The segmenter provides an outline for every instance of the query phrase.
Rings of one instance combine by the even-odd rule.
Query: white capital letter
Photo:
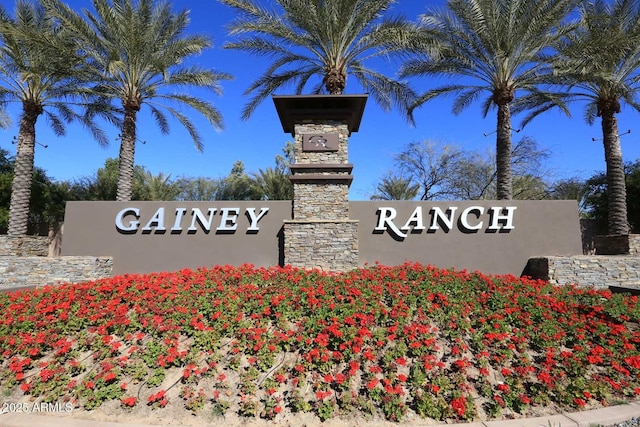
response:
[[[259,231],[258,222],[269,210],[269,208],[262,207],[258,215],[256,215],[255,210],[255,208],[247,208],[247,212],[250,218],[250,226],[248,227],[247,231]]]
[[[215,208],[208,208],[208,218],[201,212],[199,208],[193,208],[192,211],[193,219],[192,219],[190,227],[188,228],[188,232],[192,233],[196,231],[197,229],[195,225],[196,221],[200,223],[203,229],[208,233],[211,229],[211,225],[213,217],[217,209]]]
[[[463,228],[468,231],[475,231],[481,229],[484,223],[481,221],[476,225],[473,226],[469,224],[468,219],[468,215],[473,211],[478,211],[478,217],[484,213],[484,208],[480,206],[470,206],[461,213],[460,220],[462,227]]]
[[[140,214],[138,208],[125,208],[117,213],[115,220],[115,225],[118,230],[122,232],[129,233],[136,232],[139,225],[139,221],[131,221],[128,226],[124,226],[123,219],[126,215],[132,214],[138,219]]]
[[[163,232],[167,230],[164,226],[164,207],[157,208],[157,210],[148,222],[142,229],[143,232],[150,232],[152,227],[155,226],[155,231],[158,232],[160,231]]]
[[[433,207],[431,210],[432,214],[432,222],[428,230],[436,230],[440,229],[439,222],[441,221],[446,228],[445,232],[449,232],[454,226],[454,217],[457,207],[449,207],[446,212],[450,212],[450,216],[447,216],[445,212],[441,208],[437,207]]]
[[[407,231],[411,228],[411,224],[415,224],[413,228],[415,230],[423,230],[427,227],[424,226],[422,212],[422,207],[418,206],[413,212],[403,227],[402,226],[400,230]]]
[[[396,216],[397,212],[394,208],[388,207],[383,207],[379,208],[378,207],[379,217],[378,223],[374,230],[375,231],[386,231],[388,226],[392,230],[395,235],[399,237],[405,238],[408,234],[402,232],[393,222],[393,220]]]
[[[491,230],[497,230],[504,229],[509,230],[514,229],[513,222],[513,215],[517,207],[512,206],[510,207],[490,207],[491,225],[486,229]],[[500,215],[505,210],[507,211],[506,215]],[[502,226],[499,222],[503,224]]]
[[[237,220],[239,208],[221,208],[221,214],[222,216],[219,227],[217,227],[216,231],[233,231],[237,229]]]
[[[177,208],[176,211],[176,218],[173,227],[171,228],[171,232],[174,233],[179,233],[182,231],[181,222],[183,217],[187,210],[186,208]]]

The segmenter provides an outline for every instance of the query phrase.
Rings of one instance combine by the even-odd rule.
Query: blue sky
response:
[[[271,100],[263,102],[248,121],[241,121],[241,110],[247,99],[243,94],[249,83],[258,78],[268,64],[268,59],[252,57],[243,52],[221,49],[227,37],[225,27],[233,18],[233,10],[213,0],[173,0],[174,10],[191,9],[191,31],[208,34],[213,40],[214,46],[194,59],[195,63],[232,74],[235,80],[222,82],[224,95],[200,94],[211,99],[222,112],[225,128],[219,132],[194,113],[193,118],[202,136],[205,148],[202,154],[196,150],[187,132],[178,123],[172,123],[170,135],[162,135],[144,108],[138,116],[138,138],[146,143],[137,143],[135,162],[154,173],[171,174],[172,178],[203,176],[217,178],[227,175],[235,161],[242,160],[248,172],[273,166],[275,157],[292,137],[284,133]],[[394,167],[393,157],[409,143],[429,140],[446,144],[454,144],[469,150],[491,153],[495,147],[495,135],[484,136],[494,131],[496,126],[495,111],[491,111],[486,119],[481,118],[480,102],[456,116],[451,113],[452,99],[442,98],[424,105],[415,112],[416,126],[411,128],[398,111],[384,112],[370,99],[367,104],[359,131],[350,137],[349,158],[354,165],[354,180],[350,192],[350,200],[366,200],[373,193],[380,178]],[[577,176],[587,178],[605,169],[600,123],[590,126],[583,120],[583,104],[576,103],[571,106],[572,118],[568,118],[558,111],[548,112],[537,118],[521,131],[513,134],[514,143],[525,136],[535,139],[540,147],[551,151],[548,167],[551,171],[550,180]],[[80,125],[68,125],[66,137],[55,137],[41,116],[36,129],[38,142],[49,147],[36,146],[35,165],[46,170],[48,175],[57,180],[70,180],[91,175],[110,157],[119,157],[118,129],[105,124],[111,142],[108,148],[101,148]],[[640,114],[624,106],[622,113],[618,115],[620,133],[632,132],[620,138],[625,161],[634,161],[640,157],[640,129],[637,125]],[[392,11],[413,20],[430,6],[441,5],[444,1],[399,0]],[[12,139],[17,135],[20,110],[15,106],[8,110],[16,125],[6,130],[0,130],[0,147],[16,154]],[[436,82],[423,78],[411,80],[417,90],[435,87]],[[346,94],[361,94],[354,79],[348,79]],[[90,0],[66,0],[73,7],[91,7]],[[375,68],[393,73],[398,64],[384,63]],[[0,0],[5,9],[13,10],[14,1]],[[292,94],[292,88],[285,88],[275,94],[280,95]],[[513,126],[517,127],[521,117],[515,116]]]

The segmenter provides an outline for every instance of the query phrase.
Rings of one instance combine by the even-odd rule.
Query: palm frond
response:
[[[253,96],[243,110],[243,118],[248,119],[259,104],[277,90],[290,84],[295,84],[296,93],[301,93],[315,76],[321,83],[311,83],[311,93],[322,93],[322,83],[328,83],[327,74],[332,72],[346,80],[346,75],[353,74],[364,88],[370,90],[374,99],[385,108],[395,105],[405,112],[410,99],[399,102],[398,97],[412,94],[402,83],[364,66],[364,62],[379,56],[402,56],[406,50],[421,43],[418,26],[399,18],[388,18],[384,17],[395,0],[276,0],[272,10],[259,5],[257,0],[219,0],[224,4],[234,8],[238,14],[229,27],[229,34],[238,38],[227,43],[225,47],[267,57],[272,61],[268,69],[250,84],[245,94]],[[330,93],[341,92],[346,82],[327,88]]]

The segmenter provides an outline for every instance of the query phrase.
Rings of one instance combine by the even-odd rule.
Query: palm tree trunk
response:
[[[10,204],[9,222],[8,235],[12,237],[18,237],[26,235],[27,231],[29,216],[29,208],[33,175],[35,148],[35,126],[39,113],[36,111],[33,112],[25,111],[21,117],[18,139],[18,143],[15,161],[14,174]]]
[[[601,122],[603,134],[603,141],[605,153],[607,186],[608,210],[608,234],[615,235],[627,235],[629,232],[628,226],[626,196],[626,188],[622,152],[619,138],[617,121],[614,110],[610,108],[605,108],[602,112],[602,117]]]
[[[512,200],[512,195],[511,157],[512,146],[511,148],[511,116],[509,103],[498,104],[496,148],[496,165],[497,187],[497,199],[502,200]]]
[[[326,72],[324,80],[325,80],[325,87],[329,94],[334,95],[338,95],[342,94],[346,86],[346,73],[334,68],[328,68]]]
[[[130,201],[132,197],[132,193],[134,169],[134,160],[136,136],[136,122],[137,110],[132,108],[125,108],[124,121],[122,131],[119,159],[118,184],[116,201]]]

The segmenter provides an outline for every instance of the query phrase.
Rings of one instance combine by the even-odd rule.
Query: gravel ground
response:
[[[640,427],[640,418],[636,417],[619,423],[608,426],[609,427]]]

